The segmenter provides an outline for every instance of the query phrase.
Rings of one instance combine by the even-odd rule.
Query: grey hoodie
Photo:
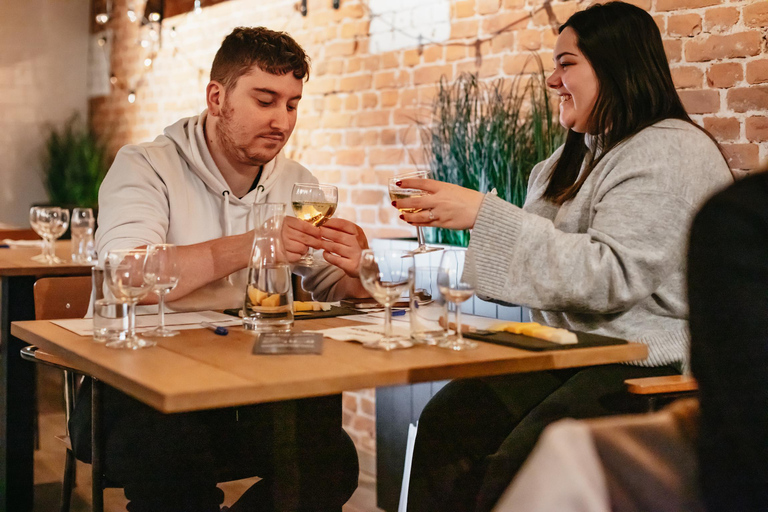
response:
[[[527,199],[523,210],[489,193],[480,207],[468,251],[468,270],[476,281],[478,293],[494,299],[530,306],[534,320],[553,326],[608,335],[643,342],[649,347],[649,358],[638,365],[651,366],[686,363],[689,342],[685,288],[685,258],[689,228],[694,214],[708,197],[733,182],[727,164],[714,143],[700,129],[680,120],[664,120],[640,132],[611,150],[593,170],[575,197],[559,206],[542,197],[561,149],[533,169],[529,182]]]
[[[287,204],[287,213],[292,216],[291,191],[294,183],[303,182],[317,183],[317,179],[304,167],[280,154],[264,166],[259,185],[240,199],[232,195],[226,182],[213,160],[207,146],[203,129],[207,110],[197,116],[183,119],[166,128],[153,142],[125,146],[118,153],[99,191],[99,211],[96,244],[101,261],[109,250],[159,243],[190,245],[229,235],[242,234],[252,229],[251,207],[253,203],[279,202]],[[171,310],[223,309],[242,306],[247,281],[247,268],[224,279],[213,282],[168,305]],[[304,274],[303,286],[319,300],[335,300],[332,287],[345,273],[329,264],[311,271],[300,269]]]

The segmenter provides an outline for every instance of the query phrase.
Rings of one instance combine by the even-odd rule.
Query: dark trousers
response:
[[[338,511],[356,489],[358,477],[357,455],[352,441],[340,427],[341,403],[339,395],[234,408],[174,414],[163,414],[112,388],[104,386],[103,427],[105,436],[104,459],[105,476],[111,481],[123,487],[131,512],[218,512],[224,497],[216,483],[256,476],[263,477],[246,493],[248,504],[240,503],[238,510],[267,511],[286,509],[308,511]],[[77,459],[90,462],[90,384],[80,390],[70,429]]]
[[[431,399],[420,416],[413,457],[408,500],[408,512],[439,511],[490,511],[524,462],[544,428],[550,423],[563,418],[588,418],[637,411],[643,406],[631,402],[626,393],[623,381],[630,378],[679,374],[673,367],[645,368],[617,364],[574,370],[563,370],[452,381]]]

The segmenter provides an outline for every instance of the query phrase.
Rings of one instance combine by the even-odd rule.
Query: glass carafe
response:
[[[285,213],[285,204],[271,203],[253,204],[254,238],[248,270],[248,282],[244,302],[244,329],[262,332],[290,331],[294,321],[291,270],[282,247],[281,231]]]

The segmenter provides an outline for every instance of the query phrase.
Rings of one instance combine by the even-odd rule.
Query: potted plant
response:
[[[453,84],[441,79],[438,92],[433,102],[430,122],[419,124],[426,160],[434,178],[483,192],[495,190],[500,197],[521,207],[524,203],[530,171],[534,165],[548,157],[564,140],[564,133],[557,121],[556,114],[550,103],[542,64],[538,56],[533,55],[539,67],[536,73],[517,76],[511,80],[500,79],[489,83],[481,82],[475,74],[461,74]],[[468,246],[469,232],[430,228],[427,235],[429,242]]]

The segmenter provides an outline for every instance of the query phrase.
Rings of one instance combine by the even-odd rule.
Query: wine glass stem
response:
[[[159,325],[160,324],[159,328],[160,332],[165,330],[164,309],[164,299],[166,292],[165,290],[160,290],[158,293],[159,300],[158,303]]]
[[[45,237],[44,242],[44,248],[46,260],[50,262],[53,262],[55,258],[55,252],[54,239],[51,237]]]
[[[129,318],[128,335],[129,339],[134,339],[136,336],[135,328],[136,320],[136,307],[137,301],[130,301],[129,304]]]
[[[417,238],[419,247],[423,247],[426,245],[423,232],[423,228],[421,226],[417,226]]]
[[[456,307],[455,312],[455,322],[456,338],[458,342],[463,341],[462,331],[461,324],[461,304],[456,302],[455,307]]]
[[[392,323],[391,316],[392,318],[391,309],[391,305],[385,303],[384,322],[384,338],[387,339],[391,338],[392,334],[392,328],[391,321]]]

